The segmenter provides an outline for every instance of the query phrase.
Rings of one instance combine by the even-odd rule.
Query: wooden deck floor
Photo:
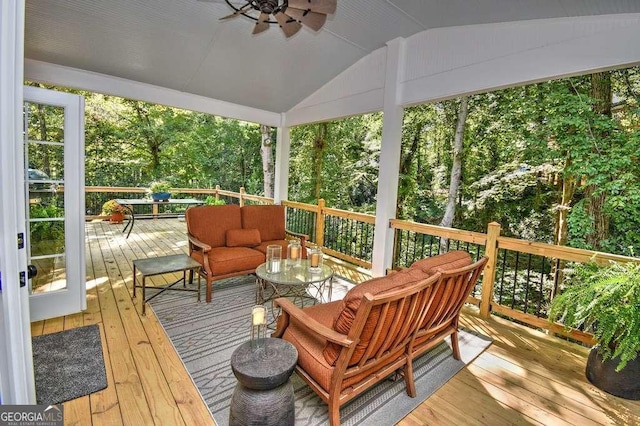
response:
[[[31,324],[33,336],[91,324],[100,324],[107,373],[108,387],[103,391],[65,403],[65,424],[92,425],[211,425],[215,423],[192,381],[151,309],[147,310],[147,316],[140,315],[140,303],[132,298],[132,259],[187,252],[185,223],[175,219],[138,221],[130,239],[123,239],[120,226],[97,222],[87,223],[87,255],[88,309],[82,313]],[[494,341],[492,346],[404,419],[400,425],[485,425],[542,424],[547,425],[640,424],[640,402],[628,401],[611,396],[593,387],[583,376],[587,350],[499,318],[480,319],[473,308],[465,309],[462,321],[465,326],[492,337]],[[335,264],[339,274],[357,281],[368,278],[365,273],[348,268],[343,264]],[[166,278],[159,278],[153,284],[164,284]]]

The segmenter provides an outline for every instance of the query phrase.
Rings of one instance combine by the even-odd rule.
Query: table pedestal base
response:
[[[275,388],[267,390],[256,390],[247,388],[238,383],[235,388],[231,401],[229,423],[232,426],[236,425],[241,426],[251,425],[272,426],[294,425],[295,421],[294,400],[294,391],[293,386],[289,380],[287,382]]]
[[[231,399],[229,421],[230,426],[294,426],[295,418],[294,390],[289,378],[293,372],[297,362],[298,354],[296,348],[290,343],[281,339],[273,338],[251,340],[244,343],[235,349],[231,357],[231,368],[238,381]]]

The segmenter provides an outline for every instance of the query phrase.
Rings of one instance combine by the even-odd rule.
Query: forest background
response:
[[[503,235],[531,240],[630,255],[640,244],[640,67],[635,67],[517,87],[450,100],[405,108],[397,218],[482,232],[490,221],[501,223]],[[147,187],[153,180],[167,180],[172,187],[211,188],[218,184],[222,189],[238,191],[241,186],[250,194],[271,195],[275,131],[260,125],[105,95],[55,88],[85,95],[85,173],[87,186]],[[292,128],[289,177],[289,200],[315,204],[320,197],[331,207],[374,214],[383,116],[377,113]],[[51,173],[53,159],[31,156],[29,167]],[[41,110],[34,115],[44,133],[58,119]]]

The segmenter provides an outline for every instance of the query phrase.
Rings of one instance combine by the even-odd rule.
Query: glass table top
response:
[[[319,271],[315,272],[310,269],[309,263],[309,259],[302,259],[299,264],[290,265],[287,260],[283,258],[281,265],[281,272],[275,273],[267,273],[266,268],[266,262],[256,268],[256,275],[261,279],[277,284],[291,285],[300,284],[307,284],[326,281],[332,277],[334,273],[330,267],[323,264]]]

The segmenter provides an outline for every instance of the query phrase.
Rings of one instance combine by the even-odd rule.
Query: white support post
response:
[[[396,217],[397,202],[403,118],[403,110],[399,102],[399,83],[404,62],[405,39],[397,38],[387,43],[386,72],[384,94],[383,125],[377,195],[376,212],[372,266],[372,276],[383,276],[392,263],[394,236],[393,230],[389,228],[389,221]]]
[[[0,296],[0,399],[2,404],[36,404],[32,355],[28,291],[27,286],[20,287],[20,273],[26,273],[26,248],[18,248],[18,233],[25,233],[25,204],[22,184],[24,180],[22,145],[23,76],[24,36],[24,0],[0,1],[0,94],[0,195],[0,269],[2,285]]]
[[[290,128],[285,126],[284,113],[282,116],[281,124],[277,129],[276,153],[275,172],[274,195],[274,201],[277,205],[283,200],[287,200],[288,196],[288,186],[290,155]]]

